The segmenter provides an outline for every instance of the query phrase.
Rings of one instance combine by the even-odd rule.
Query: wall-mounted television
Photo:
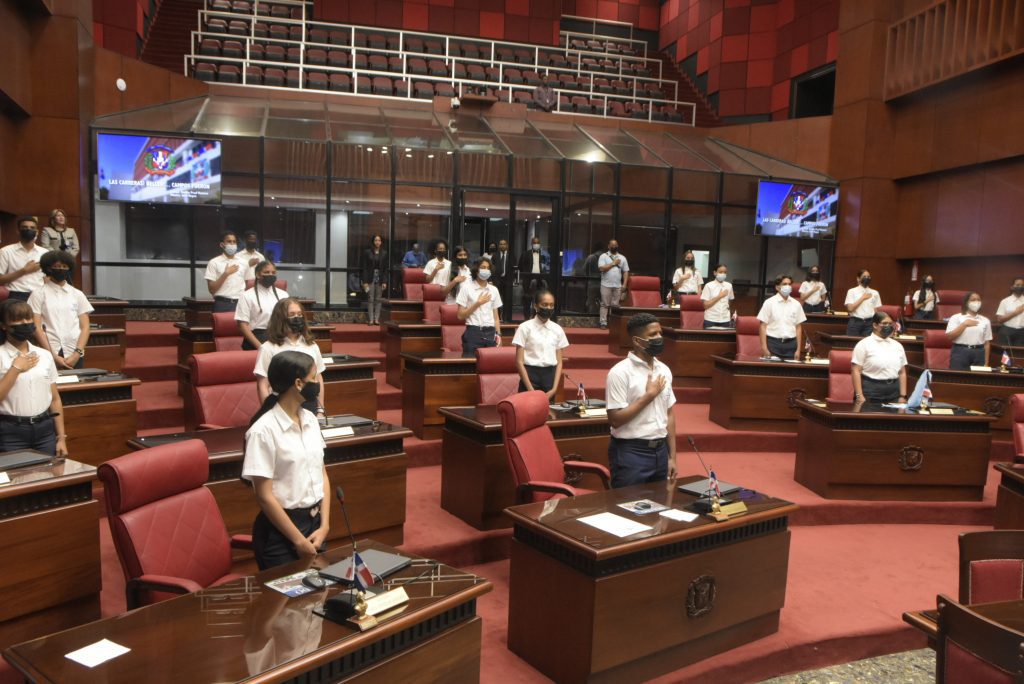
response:
[[[755,234],[764,236],[830,240],[834,240],[836,235],[839,189],[834,186],[824,186],[804,183],[782,182],[760,180],[759,185],[756,212]]]
[[[221,204],[221,142],[217,140],[107,133],[99,132],[96,143],[96,199],[102,201],[180,204]]]

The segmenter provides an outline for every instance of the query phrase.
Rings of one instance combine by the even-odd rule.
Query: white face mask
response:
[[[782,285],[779,290],[780,294],[784,297],[788,297],[791,293],[792,289],[791,285]]]
[[[491,277],[491,271],[487,269],[478,269],[478,275],[479,279],[486,281]]]
[[[980,310],[982,303],[980,300],[973,300],[968,302],[967,307],[969,311],[976,313]]]
[[[724,282],[727,278],[727,274],[725,273],[717,273],[715,277],[718,282]]]

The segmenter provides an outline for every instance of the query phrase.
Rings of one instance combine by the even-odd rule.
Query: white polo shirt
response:
[[[6,396],[0,400],[0,414],[21,417],[34,417],[48,410],[52,400],[52,385],[56,382],[57,372],[54,360],[50,352],[34,345],[30,341],[28,353],[36,353],[40,358],[35,366],[27,371],[19,373],[14,384]],[[5,375],[20,352],[9,342],[5,342],[0,348],[0,378]]]
[[[799,290],[801,301],[809,305],[817,305],[823,302],[824,298],[827,293],[827,288],[821,281],[805,281],[801,283]]]
[[[684,267],[680,267],[673,273],[672,283],[679,283],[677,292],[683,294],[697,294],[700,290],[701,286],[704,282],[700,272],[696,268]]]
[[[562,327],[553,321],[542,322],[539,318],[535,317],[523,322],[518,326],[512,342],[513,346],[522,347],[524,351],[524,365],[535,367],[552,367],[557,366],[557,350],[567,348],[569,343]]]
[[[937,291],[931,291],[932,295],[932,300],[927,300],[928,294],[925,294],[925,301],[920,310],[926,312],[930,312],[934,310],[936,304],[941,302]],[[912,296],[912,302],[915,306],[915,309],[921,293],[920,289],[914,292]]]
[[[789,297],[784,299],[781,294],[777,294],[766,300],[757,316],[758,320],[766,325],[766,336],[782,339],[796,338],[796,326],[807,320],[801,304],[796,299]]]
[[[227,277],[214,295],[231,299],[238,299],[245,291],[246,262],[237,254],[230,258],[222,253],[209,261],[205,272],[204,279],[211,282],[217,281],[229,265],[237,265],[239,269]]]
[[[293,340],[287,337],[281,345],[274,344],[268,340],[261,344],[253,374],[262,377],[267,377],[267,372],[271,359],[277,354],[283,351],[297,351],[305,353],[313,358],[318,373],[323,373],[326,367],[319,348],[316,343],[306,344],[301,336]]]
[[[466,325],[481,327],[495,327],[495,316],[493,312],[503,305],[500,294],[495,286],[488,283],[480,287],[477,281],[467,280],[461,284],[455,303],[460,307],[469,308],[481,297],[484,292],[489,292],[491,296],[491,301],[477,308],[466,318]]]
[[[866,288],[862,286],[857,286],[848,290],[845,301],[846,306],[856,301],[867,292],[871,293],[871,297],[861,303],[850,315],[864,319],[871,318],[877,310],[882,304],[879,293],[871,288]]]
[[[437,267],[439,262],[437,258],[433,258],[427,262],[423,270],[428,279],[428,283],[439,285],[442,287],[446,287],[450,281],[451,265],[451,260],[445,259],[443,266],[431,279],[431,276]]]
[[[996,314],[1000,316],[1006,315],[1024,305],[1024,295],[1021,296],[1011,295],[1000,301]],[[1014,328],[1024,328],[1024,312],[1023,312],[1003,322],[1003,326]]]
[[[84,294],[79,290],[66,282],[59,284],[47,279],[42,287],[32,292],[27,301],[34,314],[39,315],[45,328],[46,335],[51,351],[56,354],[62,351],[65,357],[69,356],[77,346],[81,328],[79,315],[91,313],[94,309]]]
[[[729,302],[735,299],[733,288],[731,283],[712,280],[705,285],[700,296],[702,301],[709,301],[718,296],[721,292],[726,291],[728,294],[717,301],[709,308],[705,309],[704,316],[704,320],[715,323],[728,323],[731,319]]]
[[[257,250],[258,251],[250,252],[244,249],[236,253],[236,257],[242,259],[245,271],[244,278],[246,280],[255,280],[255,267],[261,262],[266,260],[265,256]],[[250,259],[256,259],[258,260],[254,265],[249,265]]]
[[[991,323],[986,317],[978,314],[967,313],[967,314],[958,313],[954,315],[949,319],[946,330],[947,333],[951,332],[969,318],[973,318],[978,321],[978,325],[966,328],[958,337],[953,340],[954,344],[970,345],[971,346],[983,344],[993,339]]]
[[[288,298],[288,292],[277,288],[265,288],[257,284],[252,288],[245,291],[238,301],[235,312],[235,321],[248,323],[252,329],[264,329],[268,327],[271,314],[278,301]]]
[[[852,363],[861,367],[864,376],[877,380],[890,380],[898,378],[900,369],[907,365],[907,359],[902,345],[896,340],[891,338],[883,338],[874,333],[862,339],[855,345],[852,356]]]
[[[616,258],[620,259],[619,266],[614,266],[606,271],[601,272],[600,286],[608,288],[621,288],[624,274],[629,272],[629,266],[626,257],[620,253],[612,256],[609,252],[605,252],[599,257],[598,264],[599,269],[605,266],[613,263]]]
[[[324,493],[324,480],[323,476],[325,443],[317,420],[313,413],[305,410],[299,410],[299,422],[295,422],[279,405],[275,405],[249,428],[245,436],[245,451],[242,474],[242,478],[251,481],[253,477],[262,477],[272,480],[272,494],[284,509],[308,508],[322,500]]]
[[[26,250],[20,242],[0,248],[0,274],[6,275],[23,268],[31,261],[39,262],[42,256],[50,251],[34,243],[31,249]],[[5,285],[9,290],[19,292],[31,292],[42,287],[44,283],[44,275],[41,270],[26,274]]]
[[[659,439],[667,436],[667,411],[677,402],[672,387],[672,374],[670,368],[655,358],[653,370],[639,357],[631,351],[627,358],[617,363],[609,372],[606,385],[606,405],[608,409],[618,409],[625,408],[644,394],[652,372],[666,379],[664,390],[650,402],[628,423],[618,428],[611,427],[611,435],[620,439]]]

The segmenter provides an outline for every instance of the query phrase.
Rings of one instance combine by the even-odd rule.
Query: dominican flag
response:
[[[722,495],[720,487],[716,473],[712,468],[709,474],[709,487],[708,485],[709,492],[714,491],[717,497],[721,497]]]
[[[1004,366],[1012,366],[1012,360],[1006,351],[1003,351],[1001,359],[1001,364]]]
[[[584,386],[581,381],[578,385],[578,394],[577,396],[579,401],[584,405],[586,405],[586,396]]]
[[[362,592],[368,589],[374,582],[372,573],[365,564],[359,553],[354,551],[352,561],[349,565],[346,581],[354,583]]]

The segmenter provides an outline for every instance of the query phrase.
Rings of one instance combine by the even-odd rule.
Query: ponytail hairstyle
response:
[[[292,303],[297,304],[305,321],[305,310],[300,301],[292,296],[278,301],[273,310],[267,328],[268,341],[276,345],[282,345],[288,337],[290,330],[288,323],[288,310]],[[304,342],[308,345],[313,345],[315,341],[307,320],[300,334]]]
[[[454,250],[450,251],[448,255],[450,264],[450,271],[449,282],[450,282],[460,275],[460,265],[456,262],[457,256],[460,252],[465,252],[468,260],[469,252],[461,245],[456,245]],[[461,284],[456,284],[452,289],[450,293],[452,297],[457,297]]]
[[[260,278],[264,269],[270,266],[275,266],[270,260],[263,260],[257,264],[254,270],[255,281],[253,285],[254,289],[260,287]],[[270,288],[274,293],[276,302],[280,302],[280,296],[278,293],[278,289],[276,285]],[[259,310],[262,314],[262,303],[258,295],[258,290],[256,290],[256,299]]]
[[[0,321],[4,325],[0,332],[0,345],[7,341],[6,327],[9,326],[12,321],[34,319],[34,314],[27,302],[15,299],[6,299],[0,307]],[[33,339],[29,341],[34,343]]]
[[[276,354],[270,361],[267,372],[267,378],[272,391],[265,400],[251,420],[248,426],[251,426],[278,403],[281,396],[294,386],[295,379],[304,380],[309,374],[313,367],[314,362],[313,357],[303,352],[288,350]]]

